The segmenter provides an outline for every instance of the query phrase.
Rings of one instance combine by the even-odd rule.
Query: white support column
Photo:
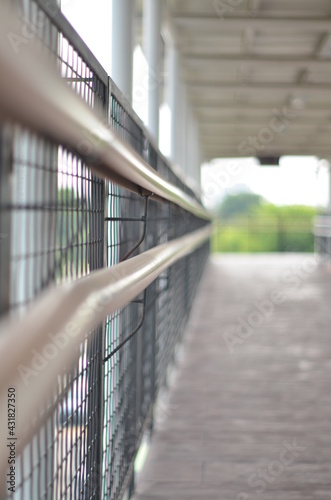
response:
[[[112,16],[112,71],[111,76],[116,84],[131,103],[132,101],[132,86],[133,64],[134,26],[134,0],[112,0],[113,7]]]
[[[170,157],[174,162],[178,162],[179,160],[178,142],[177,137],[179,128],[178,125],[178,105],[180,100],[178,95],[179,91],[178,72],[178,54],[176,48],[172,42],[169,42],[166,49],[167,53],[167,101],[169,105],[171,116],[170,149]]]
[[[143,50],[149,67],[148,78],[148,120],[147,127],[158,144],[159,130],[159,114],[160,96],[161,74],[161,37],[160,33],[161,29],[161,5],[160,0],[144,0],[143,9]]]
[[[193,113],[191,107],[188,102],[188,106],[187,127],[188,127],[187,134],[186,149],[187,147],[187,169],[188,173],[192,178],[196,179],[195,170],[195,163],[196,159],[195,157],[196,147],[195,126]]]
[[[167,102],[169,106],[171,115],[171,126],[170,155],[171,159],[180,166],[185,173],[186,173],[200,185],[200,176],[201,154],[198,125],[189,102],[186,87],[184,83],[180,82],[179,73],[179,58],[171,30],[165,32],[166,38],[167,88]]]
[[[181,115],[181,142],[180,146],[181,152],[181,160],[180,165],[185,173],[188,173],[187,155],[187,151],[188,117],[187,95],[185,85],[184,83],[181,83],[181,104],[179,108]]]

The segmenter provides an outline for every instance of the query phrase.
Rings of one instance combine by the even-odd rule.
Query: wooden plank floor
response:
[[[317,267],[315,257],[311,255],[282,254],[257,256],[218,256],[210,259],[195,301],[185,338],[182,358],[179,363],[175,380],[169,391],[167,404],[162,409],[163,417],[157,419],[148,456],[136,488],[135,500],[331,500],[331,274],[324,268]]]

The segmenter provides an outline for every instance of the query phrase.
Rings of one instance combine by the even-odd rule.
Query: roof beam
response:
[[[277,108],[277,106],[271,106],[262,113],[258,114],[251,112],[242,112],[239,110],[235,110],[231,113],[202,114],[198,113],[196,115],[201,126],[210,124],[214,125],[226,123],[231,123],[238,122],[243,123],[258,124],[271,118],[273,109]],[[300,124],[318,124],[321,122],[331,124],[330,113],[318,114],[310,113],[305,109],[300,111]]]
[[[302,69],[304,70],[300,70],[298,75],[297,78],[297,82],[299,85],[303,85],[308,83],[309,75],[309,71],[306,69]]]
[[[220,22],[220,19],[214,16],[172,16],[174,24],[179,28],[194,31],[196,36],[200,32],[217,32],[224,33],[228,32],[233,33],[247,28],[280,35],[285,32],[293,34],[294,30],[299,30],[304,33],[309,30],[313,30],[318,32],[327,31],[331,31],[331,18],[322,17],[318,18],[300,17],[260,17],[255,18],[250,16],[232,16],[225,16],[225,22]]]
[[[278,156],[315,156],[324,158],[326,157],[330,158],[331,149],[317,147],[313,149],[306,148],[300,145],[295,145],[292,147],[281,147],[266,149],[262,151],[255,151],[254,155],[254,148],[250,147],[244,148],[241,152],[234,148],[232,149],[205,148],[204,151],[208,158],[215,158],[219,157],[228,158],[232,158],[255,157],[259,155],[267,157]]]
[[[223,150],[227,151],[231,150],[238,156],[246,152],[248,148],[254,148],[262,154],[270,153],[276,151],[282,150],[283,151],[295,149],[297,150],[302,149],[316,151],[317,149],[331,151],[331,145],[326,143],[322,144],[315,143],[311,144],[307,144],[307,138],[296,138],[296,140],[292,142],[273,141],[270,145],[264,145],[256,136],[254,141],[252,137],[241,137],[236,140],[232,140],[225,137],[226,140],[221,143],[217,142],[212,143],[212,142],[207,143],[202,141],[204,149],[219,151]]]
[[[201,128],[213,127],[213,128],[221,126],[227,127],[237,125],[242,127],[247,126],[253,127],[258,126],[264,127],[273,117],[270,107],[270,112],[264,116],[260,117],[256,117],[249,115],[239,115],[234,117],[224,116],[221,115],[212,117],[198,116],[199,124]],[[327,128],[331,126],[331,120],[325,117],[317,118],[313,118],[300,113],[300,120],[296,122],[295,128],[305,128],[316,129],[316,127],[322,127]]]
[[[313,150],[320,149],[327,150],[331,151],[331,146],[329,143],[321,144],[307,144],[307,142],[301,142],[297,141],[285,144],[279,141],[278,143],[274,142],[268,145],[265,145],[263,152],[284,149],[282,150],[301,149],[306,149],[304,150],[315,149]],[[205,149],[217,151],[224,151],[229,152],[230,150],[237,153],[241,143],[227,141],[222,144],[204,144]]]
[[[307,148],[300,146],[294,146],[290,148],[279,148],[264,150],[263,153],[264,156],[271,156],[275,155],[280,156],[314,156],[325,157],[331,155],[331,148],[322,148],[318,147],[314,148]],[[225,158],[240,158],[244,157],[235,149],[226,149],[204,148],[205,154],[208,159],[220,157]]]
[[[233,132],[240,134],[251,133],[260,131],[263,128],[268,128],[272,129],[275,125],[277,129],[276,135],[280,137],[282,136],[281,132],[286,131],[286,136],[292,133],[295,135],[300,134],[313,133],[317,136],[330,135],[331,122],[321,121],[312,123],[308,120],[302,123],[302,119],[299,115],[291,120],[280,117],[277,123],[271,119],[274,117],[271,115],[267,119],[252,123],[248,122],[242,123],[241,121],[233,122],[226,121],[212,124],[204,123],[200,123],[200,131],[203,136],[214,136],[220,133],[232,134]],[[278,125],[283,124],[284,129],[279,130]],[[329,143],[331,147],[330,141],[328,136]]]
[[[276,103],[252,103],[244,105],[229,104],[228,101],[224,102],[216,103],[213,101],[206,100],[206,101],[201,100],[192,102],[193,108],[199,113],[200,110],[208,112],[211,111],[213,112],[226,111],[249,112],[258,110],[263,111],[267,111],[271,109],[277,105]],[[325,105],[321,105],[310,103],[305,109],[305,113],[308,109],[308,111],[320,111],[327,112]]]
[[[279,151],[286,152],[292,151],[296,151],[295,154],[299,154],[299,151],[304,151],[309,154],[314,155],[316,150],[331,151],[331,145],[309,145],[300,143],[298,144],[294,144],[288,145],[280,144],[274,145],[276,144],[267,145],[263,151],[263,154]],[[215,146],[211,145],[205,145],[205,150],[216,152],[220,153],[221,152],[237,156],[241,156],[238,150],[238,144],[231,145],[227,143],[220,146],[219,145]]]
[[[257,136],[252,136],[252,134],[244,135],[245,134],[239,135],[225,135],[221,134],[217,137],[215,136],[212,138],[204,138],[202,142],[206,145],[212,145],[216,147],[221,146],[235,146],[239,147],[242,142],[247,141],[251,138]],[[302,145],[307,145],[307,137],[304,135],[296,135],[292,136],[289,136],[287,140],[284,140],[284,136],[275,136],[275,140],[269,145],[275,147],[275,146],[279,147],[280,145],[285,146],[285,145],[289,146],[301,144]],[[308,146],[312,145],[317,146],[323,146],[331,148],[330,142],[325,140],[319,141],[315,141],[312,143],[308,144]]]
[[[208,137],[204,135],[201,140],[203,144],[218,146],[224,145],[229,147],[236,145],[238,148],[241,143],[245,141],[249,142],[254,139],[258,138],[259,129],[255,131],[247,131],[240,134],[235,132],[228,134],[227,131],[220,131],[218,135]],[[309,138],[313,135],[313,131],[308,131],[304,134],[296,134],[287,136],[283,135],[275,135],[275,138],[271,141],[270,146],[279,145],[289,145],[301,143],[309,146],[312,145],[325,145],[331,148],[330,142],[324,137],[319,140],[313,141]]]
[[[274,92],[279,90],[283,90],[287,92],[290,92],[294,90],[302,91],[331,92],[331,88],[330,84],[300,84],[296,83],[292,84],[286,83],[273,83],[269,84],[260,82],[253,82],[250,84],[237,82],[193,82],[186,80],[186,82],[189,86],[189,90],[198,93],[215,90],[216,91],[232,91],[237,89],[241,89],[247,91],[262,91]]]
[[[238,65],[243,64],[248,65],[252,68],[256,68],[260,67],[269,69],[274,66],[278,71],[284,68],[302,70],[308,67],[312,70],[321,70],[330,69],[330,59],[320,59],[303,57],[259,56],[251,56],[248,52],[246,56],[230,55],[215,55],[203,56],[185,55],[185,65],[188,69],[197,67],[206,70],[206,67],[210,66],[215,74],[217,69],[222,70],[232,68],[237,68]],[[248,35],[248,31],[244,30],[250,40],[247,44],[248,44],[247,50],[252,50],[252,39],[252,35]],[[242,41],[242,45],[247,42]]]

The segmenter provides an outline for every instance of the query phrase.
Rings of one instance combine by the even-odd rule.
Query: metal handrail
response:
[[[164,179],[154,170],[129,146],[123,141],[105,124],[101,115],[95,110],[91,110],[71,89],[66,86],[49,62],[32,50],[33,43],[29,44],[18,54],[14,58],[5,35],[11,31],[19,30],[20,22],[3,13],[0,23],[0,71],[2,76],[0,80],[0,118],[17,121],[54,141],[65,145],[84,158],[95,172],[135,192],[144,192],[173,203],[201,218],[211,220],[212,216],[200,203],[177,187]]]
[[[47,396],[56,382],[57,376],[65,366],[72,366],[76,359],[78,345],[104,318],[123,307],[148,286],[165,269],[203,244],[211,236],[212,226],[209,225],[190,234],[156,247],[110,268],[96,271],[85,277],[53,288],[41,295],[23,318],[3,320],[0,326],[0,440],[2,444],[0,450],[0,472],[4,471],[7,465],[7,393],[8,387],[15,387],[19,406],[16,423],[20,440],[17,443],[17,452],[21,451],[41,422],[36,418],[37,410],[47,404]],[[45,357],[47,363],[39,373],[34,369],[33,360],[37,352],[42,356],[45,349],[50,344],[58,350],[56,357]],[[63,348],[59,347],[64,338],[66,343]],[[52,336],[47,335],[51,326]],[[63,339],[57,342],[53,339]]]

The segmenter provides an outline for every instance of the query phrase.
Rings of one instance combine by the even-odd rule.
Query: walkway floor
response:
[[[149,453],[138,482],[135,500],[331,500],[331,274],[324,268],[316,267],[316,258],[311,255],[282,254],[284,255],[222,256],[211,258],[196,298],[175,380],[170,389],[167,406],[163,410],[163,417],[157,419]]]

